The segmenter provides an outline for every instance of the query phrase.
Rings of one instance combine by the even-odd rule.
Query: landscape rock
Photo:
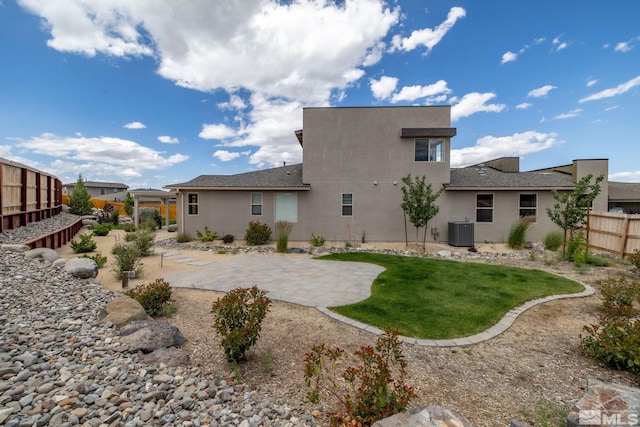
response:
[[[55,250],[47,248],[38,248],[32,249],[24,252],[25,259],[30,260],[36,259],[40,260],[46,264],[51,264],[55,261],[61,257]]]
[[[567,420],[567,427],[577,427],[582,425],[637,425],[640,412],[640,388],[631,387],[613,383],[609,383],[591,378],[587,382],[587,392],[575,405]],[[616,420],[613,424],[610,420]]]
[[[83,279],[88,279],[97,277],[98,273],[98,267],[95,261],[89,258],[76,257],[68,260],[65,264],[64,269],[69,273],[75,277]]]
[[[438,251],[437,254],[439,257],[448,258],[452,256],[452,252],[448,250],[440,250],[442,251]]]
[[[132,352],[141,351],[145,353],[149,353],[161,348],[174,347],[179,347],[187,341],[178,328],[163,320],[144,320],[142,321],[133,321],[120,330],[120,342],[129,348],[127,349]]]
[[[13,252],[25,252],[29,250],[29,246],[20,244],[1,244],[0,246],[0,250],[4,251]]]
[[[425,407],[421,407],[405,412],[400,413],[376,422],[371,427],[472,427],[471,423],[457,411],[437,405],[429,405]]]
[[[134,299],[129,297],[122,296],[118,297],[107,303],[100,318],[101,321],[113,323],[117,328],[121,328],[134,321],[147,320],[151,320],[139,302]]]
[[[189,354],[183,350],[175,347],[170,347],[168,348],[159,348],[148,354],[141,356],[141,360],[149,364],[157,364],[155,365],[163,364],[167,366],[187,366],[191,364]]]

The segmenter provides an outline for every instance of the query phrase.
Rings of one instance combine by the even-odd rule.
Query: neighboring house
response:
[[[104,182],[84,181],[84,184],[91,197],[100,198],[106,200],[113,200],[114,197],[117,198],[122,198],[120,193],[124,193],[125,197],[128,190],[128,185],[120,183]],[[70,195],[75,188],[76,182],[63,184],[63,195]],[[123,201],[121,200],[114,200],[115,201]]]
[[[607,176],[608,163],[606,159],[575,161],[570,165],[536,171],[519,172],[519,158],[502,158],[463,168],[450,168],[451,141],[457,129],[450,127],[450,106],[409,107],[304,108],[303,113],[303,130],[294,132],[303,148],[303,163],[233,175],[202,175],[187,182],[165,186],[177,193],[177,221],[180,231],[193,235],[206,226],[220,234],[230,233],[241,239],[250,221],[261,221],[274,229],[276,221],[285,220],[294,223],[290,239],[307,241],[313,233],[333,241],[405,241],[405,219],[401,208],[403,177],[424,175],[435,191],[446,188],[436,203],[440,208],[438,215],[429,222],[428,241],[448,242],[449,222],[467,222],[472,225],[474,241],[506,241],[511,225],[522,215],[535,215],[537,220],[529,232],[530,240],[541,240],[547,232],[556,228],[544,210],[553,205],[552,190],[571,191],[576,180],[588,174]],[[593,205],[595,210],[607,210],[607,184],[605,179],[602,192]],[[416,241],[415,227],[407,221],[408,241]]]
[[[608,206],[610,210],[619,211],[621,208],[624,213],[631,214],[640,214],[640,183],[614,182],[609,182],[609,202]]]

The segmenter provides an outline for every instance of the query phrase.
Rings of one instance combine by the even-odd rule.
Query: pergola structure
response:
[[[134,200],[134,222],[136,227],[138,227],[140,221],[138,211],[140,202],[156,202],[160,200],[161,205],[164,205],[165,215],[164,215],[167,226],[169,223],[169,214],[170,210],[169,207],[171,202],[176,203],[177,198],[176,193],[159,190],[150,189],[146,190],[137,189],[130,192]]]

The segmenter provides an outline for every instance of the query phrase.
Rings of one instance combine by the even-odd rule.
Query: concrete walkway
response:
[[[382,334],[382,330],[359,322],[330,311],[327,307],[344,305],[362,301],[370,296],[371,284],[384,268],[375,264],[337,261],[328,261],[288,255],[279,255],[251,254],[225,257],[214,262],[197,260],[176,252],[158,252],[168,259],[201,267],[197,269],[170,273],[164,277],[173,287],[188,288],[227,292],[238,287],[250,287],[256,284],[261,290],[266,290],[269,298],[315,308],[332,318],[375,334]],[[507,330],[519,315],[534,306],[545,302],[566,298],[588,297],[596,291],[591,287],[582,283],[585,289],[582,293],[552,296],[529,301],[509,311],[496,325],[481,333],[468,337],[445,340],[435,340],[400,337],[405,342],[424,346],[453,347],[476,344],[494,337]]]

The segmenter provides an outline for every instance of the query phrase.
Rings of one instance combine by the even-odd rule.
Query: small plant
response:
[[[229,244],[233,243],[235,238],[234,235],[230,234],[225,234],[222,238],[223,243],[228,244]]]
[[[609,277],[609,278],[597,281],[598,288],[602,294],[603,302],[602,304],[604,311],[614,315],[621,315],[627,317],[633,317],[638,315],[638,310],[634,309],[633,305],[634,301],[640,299],[640,282],[629,282],[624,278],[619,278]]]
[[[186,243],[191,241],[192,239],[190,235],[186,233],[179,233],[176,237],[176,241],[179,243]]]
[[[566,260],[574,262],[575,266],[580,266],[586,262],[586,243],[585,236],[583,232],[578,232],[573,235],[568,241],[566,250],[565,255]]]
[[[217,253],[221,255],[227,254],[227,250],[223,248],[219,249],[218,249]]]
[[[111,224],[107,223],[103,223],[101,224],[95,224],[91,226],[92,233],[97,236],[107,236],[111,229]]]
[[[636,249],[632,254],[628,256],[627,260],[633,265],[636,272],[640,272],[640,250]]]
[[[131,237],[130,242],[134,244],[139,251],[141,257],[149,256],[153,254],[153,248],[155,237],[155,232],[146,228],[142,228],[131,234],[127,234],[126,237]]]
[[[331,415],[332,425],[370,425],[379,420],[403,411],[415,396],[414,388],[405,385],[406,363],[400,347],[401,343],[397,336],[397,332],[387,329],[384,334],[378,337],[375,347],[363,346],[353,354],[362,362],[360,366],[347,368],[342,374],[338,374],[337,365],[345,350],[338,348],[326,348],[324,344],[316,345],[305,356],[305,383],[310,390],[306,397],[313,403],[319,402],[321,393],[327,393],[335,398],[340,409]]]
[[[274,368],[273,363],[273,352],[271,347],[268,347],[264,353],[262,355],[260,359],[260,368],[261,372],[266,373],[272,373]]]
[[[536,253],[537,252],[532,251],[530,252],[529,253],[529,257],[528,257],[530,261],[535,261],[539,258],[538,257]]]
[[[545,249],[555,252],[555,251],[559,250],[562,245],[563,239],[563,232],[559,230],[555,230],[546,234],[544,239],[544,243]]]
[[[293,224],[287,221],[277,221],[276,226],[276,249],[278,253],[288,253],[288,244],[289,236],[292,230]]]
[[[618,370],[626,370],[640,374],[640,322],[623,316],[619,317],[601,314],[598,323],[583,327],[586,335],[581,337],[580,349],[585,355],[599,360]]]
[[[118,280],[122,279],[123,272],[128,271],[134,271],[137,276],[141,276],[143,272],[143,267],[142,267],[140,251],[132,242],[117,242],[112,249],[112,254],[114,258],[112,269],[113,274]]]
[[[196,239],[203,242],[211,242],[215,240],[218,236],[216,232],[210,231],[206,225],[203,232],[199,231],[201,230],[196,230]]]
[[[251,246],[256,245],[262,245],[268,242],[271,236],[272,232],[269,226],[258,221],[251,221],[245,233],[245,237],[244,238],[247,244]]]
[[[608,259],[598,256],[590,254],[586,254],[585,261],[587,264],[599,267],[606,267],[611,266],[612,262]]]
[[[123,229],[126,233],[130,233],[135,231],[136,229],[135,224],[131,223],[126,223],[121,225],[122,231]]]
[[[161,278],[145,285],[139,286],[126,292],[126,295],[134,299],[139,302],[149,316],[159,315],[172,299],[172,290],[169,283]]]
[[[312,233],[311,236],[310,242],[309,242],[312,246],[319,247],[324,245],[325,243],[325,239],[324,237],[319,235],[317,237],[316,235]]]
[[[223,297],[216,300],[212,305],[211,313],[215,316],[214,328],[221,337],[221,345],[229,362],[237,362],[244,359],[246,351],[256,343],[261,331],[261,323],[269,310],[272,301],[266,297],[266,292],[255,286],[248,288],[236,288]]]
[[[517,220],[512,226],[509,233],[508,238],[508,244],[510,248],[517,249],[521,249],[525,247],[526,241],[526,233],[536,220],[535,216],[526,216]]]
[[[143,223],[142,228],[149,231],[155,231],[158,227],[157,222],[152,218],[148,218],[150,219],[146,219]]]
[[[74,240],[70,241],[70,246],[74,253],[85,253],[94,251],[97,247],[97,243],[93,239],[93,233],[83,234],[78,235],[79,241]]]
[[[111,224],[116,225],[116,226],[119,225],[119,211],[118,209],[114,209],[110,214],[110,220]]]
[[[558,427],[566,425],[566,421],[570,411],[569,410],[542,397],[539,397],[534,404],[533,411],[529,415],[535,423],[535,425],[543,427]]]
[[[94,261],[98,267],[98,268],[102,268],[106,263],[107,261],[107,257],[102,255],[101,253],[97,253],[91,256],[90,256],[86,254],[83,255],[82,258],[86,258],[94,260]]]

